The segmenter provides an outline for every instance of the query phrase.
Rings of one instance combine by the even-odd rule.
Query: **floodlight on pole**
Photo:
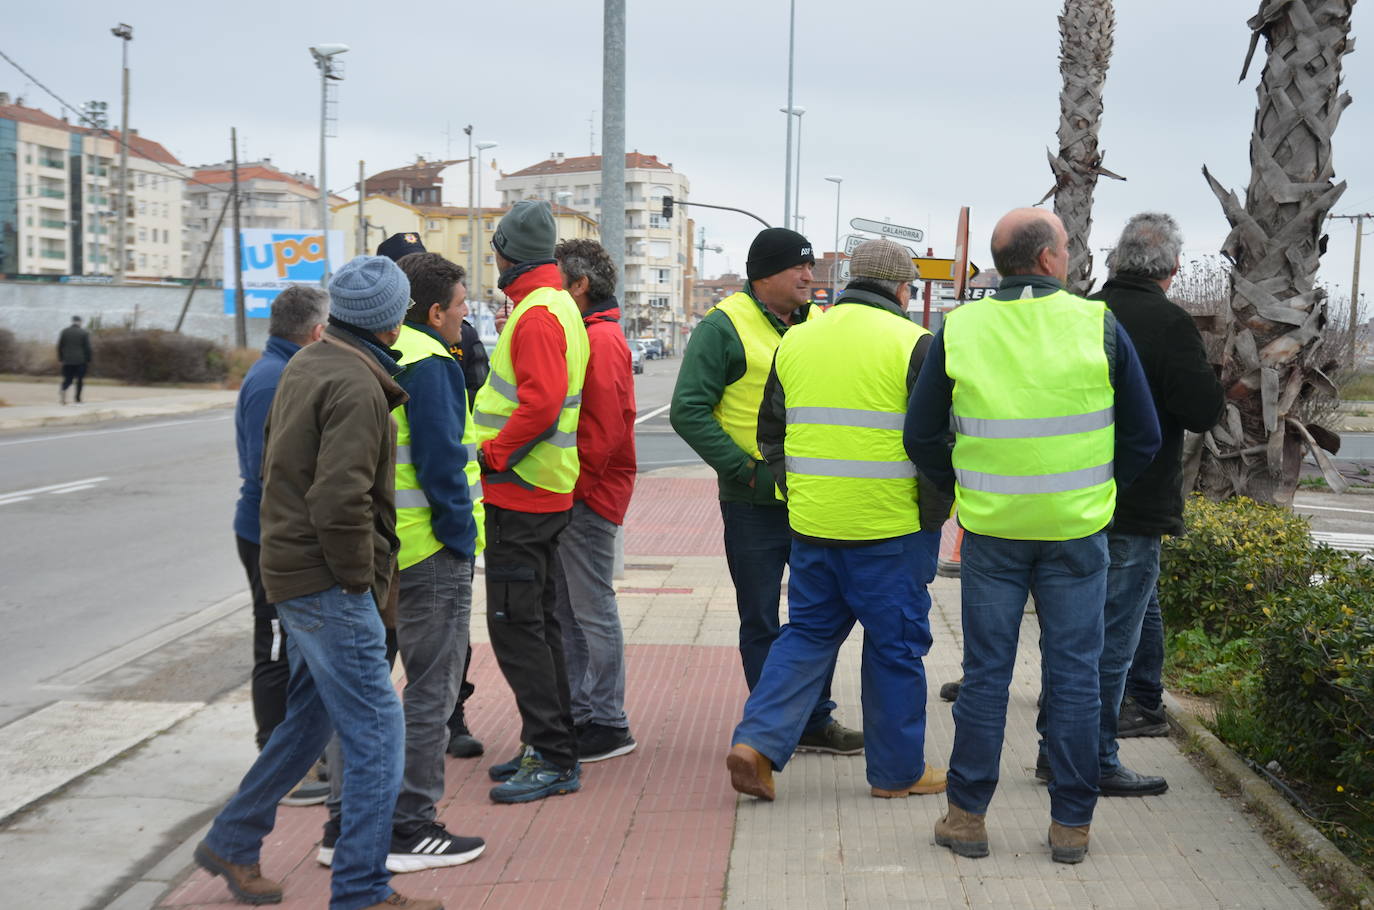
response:
[[[485,233],[485,220],[481,202],[483,178],[482,171],[482,152],[497,147],[499,143],[479,141],[473,145],[477,151],[477,176],[476,197],[477,219],[477,237],[472,241],[477,244],[477,238],[481,238],[482,242],[478,251],[477,268],[472,277],[473,284],[472,295],[478,302],[484,302],[483,289],[483,266],[486,254]]]
[[[328,84],[330,80],[343,80],[342,72],[335,66],[333,58],[350,50],[348,45],[336,43],[312,45],[309,50],[321,75],[320,157],[318,181],[321,242],[325,265],[321,278],[321,284],[327,286],[330,271],[328,259],[327,233],[328,229],[328,194],[326,171],[326,145],[328,122]]]
[[[839,262],[840,210],[840,203],[841,185],[843,181],[843,176],[828,176],[823,179],[836,184],[836,204],[834,246],[830,271],[831,299],[833,303],[837,289],[836,279],[838,275]]]

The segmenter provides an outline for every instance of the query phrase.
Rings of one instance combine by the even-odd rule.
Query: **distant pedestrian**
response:
[[[492,243],[500,273],[499,286],[515,304],[492,358],[491,373],[477,397],[475,412],[486,516],[487,625],[492,648],[521,715],[521,752],[513,760],[489,768],[489,776],[501,783],[489,792],[494,802],[525,802],[579,790],[581,779],[561,631],[555,612],[554,558],[559,538],[568,524],[578,475],[577,434],[589,350],[587,333],[576,304],[563,288],[554,256],[556,228],[548,201],[518,201],[498,224]]]
[[[62,383],[60,389],[60,401],[64,406],[67,402],[67,389],[75,383],[74,402],[81,403],[85,375],[92,359],[92,347],[89,334],[82,326],[82,319],[78,314],[71,317],[71,324],[61,331],[57,345],[57,356],[62,370]]]
[[[670,414],[671,426],[717,474],[727,562],[734,587],[739,624],[739,649],[746,684],[751,692],[757,684],[770,648],[780,633],[779,609],[782,579],[792,547],[787,508],[759,451],[757,425],[764,387],[776,349],[790,328],[822,314],[809,302],[814,256],[810,242],[796,231],[770,227],[757,235],[749,249],[745,287],[714,306],[691,333],[673,393]],[[836,704],[831,699],[832,660],[798,745],[799,750],[858,755],[864,748],[864,733],[842,726],[831,716]]]
[[[1068,237],[1060,219],[1041,209],[1017,209],[1003,217],[992,232],[992,257],[1002,279],[995,296],[967,303],[949,314],[924,363],[905,422],[905,447],[920,470],[934,482],[955,491],[959,521],[965,530],[961,570],[964,679],[954,709],[955,737],[948,778],[948,810],[935,826],[935,842],[969,858],[988,855],[985,815],[997,785],[1010,685],[1024,606],[1033,590],[1040,624],[1049,763],[1051,768],[1049,845],[1055,862],[1082,862],[1098,793],[1099,676],[1108,557],[1105,529],[1112,519],[1118,483],[1126,487],[1146,468],[1159,446],[1159,430],[1145,377],[1129,338],[1103,304],[1066,293]]]
[[[288,361],[303,347],[320,339],[329,306],[328,294],[315,286],[295,285],[284,290],[272,301],[268,338],[262,356],[248,369],[240,388],[235,411],[235,433],[241,488],[234,519],[237,550],[249,581],[254,621],[251,691],[258,749],[262,749],[285,716],[290,669],[286,646],[286,633],[263,587],[260,566],[260,510],[262,495],[261,477],[264,430],[281,375]],[[284,798],[282,804],[301,806],[322,803],[329,793],[328,783],[308,779]]]
[[[398,266],[386,258],[359,256],[341,268],[330,280],[330,322],[320,341],[299,352],[284,368],[265,432],[261,521],[262,582],[286,629],[292,672],[286,715],[194,853],[197,863],[224,879],[238,901],[255,904],[280,902],[282,885],[261,876],[259,857],[263,840],[273,828],[277,802],[304,775],[336,729],[344,756],[343,826],[333,858],[330,908],[334,910],[393,907],[439,910],[438,900],[409,900],[391,891],[386,863],[404,758],[404,720],[387,664],[382,610],[394,613],[396,533],[394,494],[395,427],[389,411],[407,400],[393,376],[401,370],[391,350],[410,299],[408,282]]]
[[[903,416],[932,336],[905,315],[915,271],[908,252],[889,240],[860,243],[850,260],[853,279],[824,318],[792,327],[782,339],[765,386],[758,421],[758,447],[786,498],[791,540],[788,621],[772,646],[734,734],[726,764],[736,791],[773,800],[772,772],[784,768],[796,747],[837,656],[857,620],[863,626],[862,699],[868,784],[873,797],[889,798],[944,792],[946,772],[925,762],[926,683],[922,659],[932,644],[927,586],[935,577],[940,529],[950,512],[951,497],[918,477],[902,446]]]
[[[476,394],[484,382],[488,372],[488,356],[477,332],[466,315],[469,311],[465,296],[462,306],[461,339],[448,348],[462,370],[467,396],[467,409],[471,412]],[[468,677],[472,656],[470,643],[466,649],[457,703],[447,723],[449,731],[448,754],[463,758],[479,757],[484,751],[483,744],[473,736],[466,723],[464,705],[476,691]],[[427,252],[418,235],[412,232],[393,234],[378,247],[377,254],[398,262],[411,254]],[[478,536],[477,552],[484,547],[484,516],[479,494],[472,499]],[[462,277],[457,280],[466,296],[466,272],[459,267]],[[475,459],[469,467],[474,473],[476,469]]]
[[[606,250],[597,241],[581,239],[561,242],[554,250],[564,286],[577,304],[587,331],[589,353],[577,433],[577,452],[580,465],[569,524],[560,537],[555,561],[556,613],[561,626],[575,732],[581,762],[595,762],[627,754],[636,748],[625,709],[625,644],[614,585],[615,543],[633,492],[636,469],[634,426],[636,413],[633,372],[627,341],[619,326],[620,308],[614,295],[618,271]]]

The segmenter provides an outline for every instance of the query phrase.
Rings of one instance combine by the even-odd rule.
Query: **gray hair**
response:
[[[615,292],[618,277],[614,263],[601,243],[588,239],[573,239],[560,242],[554,250],[554,256],[564,273],[569,284],[585,277],[589,279],[588,296],[591,301],[598,302],[611,298]]]
[[[1134,275],[1158,280],[1169,277],[1176,267],[1183,245],[1183,237],[1176,221],[1170,215],[1156,212],[1144,212],[1131,217],[1124,228],[1116,247],[1106,258],[1109,272]]]
[[[307,342],[314,327],[324,322],[328,311],[329,295],[319,287],[303,285],[292,285],[278,294],[271,304],[269,334],[300,343]]]
[[[1000,275],[1004,276],[1038,274],[1039,270],[1038,257],[1043,250],[1054,247],[1057,237],[1053,222],[1045,218],[1037,218],[1028,220],[1014,229],[1001,247],[993,246],[991,250],[994,265]]]

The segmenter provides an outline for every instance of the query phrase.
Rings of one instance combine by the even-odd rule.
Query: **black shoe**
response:
[[[843,755],[853,755],[862,753],[864,748],[863,732],[850,729],[833,720],[828,725],[817,731],[802,735],[795,752],[818,752]]]
[[[1143,796],[1164,794],[1169,787],[1164,777],[1142,775],[1122,765],[1114,774],[1101,777],[1099,781],[1099,788],[1101,796]]]
[[[324,823],[322,838],[316,856],[316,860],[321,866],[331,867],[337,841],[340,833],[338,824],[332,819]]]
[[[472,758],[481,756],[484,752],[484,745],[465,729],[452,732],[447,748],[447,754],[457,758]]]
[[[1140,737],[1166,737],[1170,731],[1166,712],[1162,704],[1156,709],[1145,708],[1132,698],[1127,697],[1121,709],[1118,720],[1117,738]]]
[[[628,729],[592,723],[577,726],[576,733],[580,762],[587,763],[600,761],[631,753],[638,745]]]
[[[1047,784],[1053,781],[1053,774],[1046,755],[1042,753],[1037,756],[1034,774],[1035,779]]]
[[[386,859],[386,869],[394,874],[405,873],[463,864],[475,859],[485,850],[485,841],[480,838],[455,835],[448,832],[442,823],[435,822],[423,826],[409,837],[403,837],[393,832],[391,847]]]
[[[943,684],[939,690],[939,697],[946,702],[953,702],[957,700],[962,683],[962,679]]]

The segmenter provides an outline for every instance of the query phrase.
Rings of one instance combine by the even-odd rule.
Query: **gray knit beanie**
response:
[[[556,228],[550,202],[538,200],[524,200],[514,204],[509,212],[500,220],[492,240],[492,246],[502,257],[515,264],[540,260],[552,259],[556,240]]]
[[[363,255],[355,258],[342,267],[329,281],[330,316],[362,329],[378,332],[390,331],[400,325],[408,308],[410,296],[409,281],[404,272],[388,257]]]

